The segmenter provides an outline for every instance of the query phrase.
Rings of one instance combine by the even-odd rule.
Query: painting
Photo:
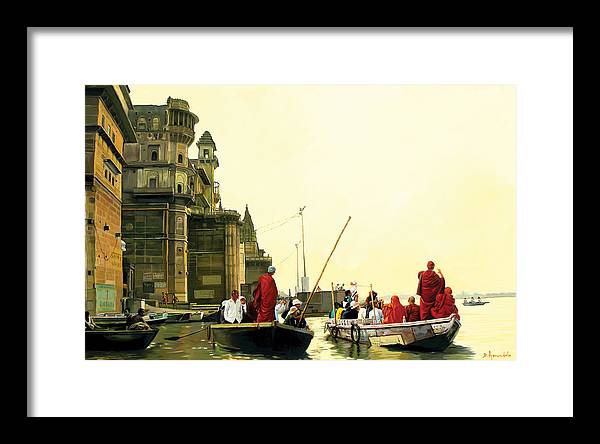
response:
[[[512,85],[138,85],[85,85],[86,191],[86,262],[89,268],[86,290],[86,359],[223,359],[516,360],[516,87]],[[104,290],[110,280],[112,292]]]

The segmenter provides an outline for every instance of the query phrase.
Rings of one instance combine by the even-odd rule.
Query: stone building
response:
[[[122,173],[125,163],[123,152],[124,144],[136,142],[136,135],[128,118],[128,114],[132,108],[128,87],[124,85],[86,85],[85,90],[85,215],[86,292],[85,303],[86,310],[93,314],[100,312],[120,311],[123,294],[122,240],[121,235]]]
[[[244,217],[242,222],[241,235],[240,239],[242,243],[245,262],[244,283],[241,287],[242,293],[248,297],[251,293],[253,289],[253,283],[257,282],[260,275],[264,274],[272,263],[272,258],[266,254],[264,250],[259,248],[257,240],[256,231],[247,205],[246,205]]]
[[[235,211],[221,209],[219,185],[214,176],[215,169],[219,166],[215,144],[209,132],[205,132],[197,142],[198,158],[189,158],[188,154],[195,137],[194,127],[198,122],[197,116],[191,112],[187,101],[168,97],[167,105],[135,105],[128,115],[138,136],[138,143],[126,144],[124,156],[127,162],[123,187],[123,236],[127,244],[126,260],[135,266],[134,297],[161,300],[164,291],[171,302],[174,294],[180,302],[219,303],[234,289],[239,289],[241,272],[240,214]]]
[[[203,198],[204,187],[195,168],[188,158],[188,149],[195,139],[194,127],[198,122],[198,117],[190,111],[186,101],[169,97],[166,105],[135,105],[129,113],[129,118],[137,133],[138,143],[125,145],[124,156],[127,162],[123,184],[123,236],[127,244],[126,259],[135,266],[135,286],[134,296],[161,300],[164,292],[169,293],[169,302],[176,296],[179,301],[185,301],[187,297],[187,228],[191,205],[209,206]]]

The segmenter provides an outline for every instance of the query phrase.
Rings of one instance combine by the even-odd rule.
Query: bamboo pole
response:
[[[374,297],[372,284],[370,284],[370,294],[372,306],[373,312],[373,324],[376,324],[377,322],[375,308],[374,301]]]
[[[334,324],[337,325],[336,317],[335,302],[334,284],[333,282],[331,283],[332,289],[332,294],[331,292],[332,302],[332,308],[333,314]]]
[[[311,293],[307,299],[305,306],[302,311],[299,318],[298,323],[302,320],[305,312],[311,299],[315,292],[319,282],[333,253],[334,252],[341,237],[343,233],[351,218],[350,215],[347,221],[339,235],[333,248],[323,267],[323,268],[315,284]]]

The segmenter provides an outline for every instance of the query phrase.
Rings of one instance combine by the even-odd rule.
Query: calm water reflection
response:
[[[427,359],[442,360],[463,359],[488,359],[489,354],[511,356],[495,359],[516,359],[516,297],[489,299],[490,303],[480,306],[465,307],[458,304],[462,326],[453,344],[443,352],[410,352],[386,347],[368,346],[359,346],[343,340],[333,340],[323,330],[326,317],[313,317],[307,319],[315,335],[303,359],[333,360],[338,359]],[[286,359],[278,357],[233,352],[212,344],[207,337],[206,323],[189,323],[187,324],[168,324],[161,326],[158,335],[147,349],[139,351],[113,352],[100,351],[86,352],[86,359],[143,359],[147,360],[178,359]],[[198,331],[199,333],[174,341],[164,339],[173,336],[181,336]],[[463,304],[460,298],[456,303]]]

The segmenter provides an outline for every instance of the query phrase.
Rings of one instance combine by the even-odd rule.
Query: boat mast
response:
[[[305,250],[304,232],[303,217],[303,212],[306,207],[307,206],[304,206],[299,209],[299,214],[301,217],[302,237],[303,257],[303,269],[304,273],[303,276],[306,280],[306,271]],[[304,290],[304,289],[305,288],[301,289]]]
[[[296,288],[295,293],[298,293],[299,289],[300,289],[299,278],[298,255],[298,243],[295,243],[296,251],[296,273],[297,277]]]

